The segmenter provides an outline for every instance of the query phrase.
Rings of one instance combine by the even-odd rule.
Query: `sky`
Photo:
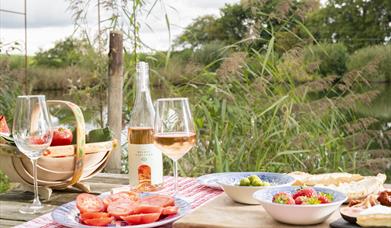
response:
[[[176,37],[183,31],[183,28],[190,24],[196,17],[208,14],[219,16],[219,8],[223,7],[226,3],[236,3],[241,0],[163,0],[164,4],[162,5],[158,3],[153,9],[152,13],[147,18],[143,17],[140,34],[142,41],[152,48],[158,50],[167,50],[170,43],[166,23],[164,17],[164,12],[167,12],[169,18],[172,39]],[[45,50],[54,46],[55,41],[62,40],[71,35],[78,38],[79,34],[74,34],[74,25],[71,12],[68,8],[69,5],[67,0],[27,0],[28,40],[27,50],[29,55],[32,55],[41,49]],[[14,42],[24,43],[24,16],[12,14],[0,11],[0,43],[7,44]],[[24,0],[0,0],[0,9],[23,12],[23,4]],[[91,30],[97,30],[97,23],[96,10],[92,5],[87,18],[88,24]],[[23,54],[23,46],[20,46],[20,50],[16,50],[11,53]],[[102,18],[108,15],[103,9]],[[145,0],[150,3],[154,0]]]

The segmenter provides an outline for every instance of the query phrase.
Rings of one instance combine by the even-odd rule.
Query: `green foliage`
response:
[[[210,15],[205,15],[207,16],[202,16],[195,19],[191,25],[187,26],[181,36],[178,37],[175,42],[178,46],[180,45],[185,46],[190,45],[191,49],[197,47],[204,43],[206,43],[217,39],[220,40],[219,36],[221,35],[219,26],[217,21],[215,17]]]
[[[323,76],[331,75],[332,74],[341,76],[345,73],[347,69],[346,64],[349,56],[345,45],[341,43],[332,44],[324,43],[320,43],[322,44],[309,46],[305,48],[304,57],[304,62],[307,66],[311,66],[317,69],[311,69],[312,72],[315,72]]]
[[[219,40],[225,41],[230,44],[241,40],[247,38],[249,28],[248,21],[252,19],[250,15],[250,12],[243,7],[239,4],[226,4],[221,10],[220,8],[221,13],[221,17],[217,20],[219,28],[217,32],[221,33]]]
[[[10,77],[11,73],[11,72],[8,61],[0,60],[0,85],[2,85],[0,88],[0,115],[5,115],[9,126],[12,126],[13,117],[13,113],[15,106],[16,97],[21,94],[20,93],[21,89],[21,84],[14,78]]]
[[[194,51],[194,55],[193,58],[195,62],[205,66],[211,64],[212,66],[212,70],[217,68],[222,59],[227,54],[227,50],[224,49],[225,45],[222,43],[218,41],[212,41],[212,42],[204,44],[202,47]]]
[[[391,1],[387,0],[328,0],[325,7],[318,12],[315,13],[306,24],[318,40],[319,39],[328,42],[335,41],[343,43],[352,51],[370,45],[379,44],[384,43],[391,33],[391,27],[389,26],[391,14]]]
[[[97,76],[92,72],[86,69],[79,67],[75,66],[59,68],[50,68],[41,66],[37,67],[30,68],[28,72],[29,82],[30,87],[34,90],[44,91],[47,90],[67,90],[74,87],[77,88],[84,88],[96,84]]]
[[[319,7],[319,2],[316,0],[301,1],[297,0],[281,0],[257,1],[247,0],[237,4],[226,4],[220,11],[221,15],[218,19],[211,16],[199,17],[190,25],[186,27],[184,32],[176,41],[177,45],[181,45],[185,46],[188,44],[192,47],[197,47],[203,44],[216,40],[229,44],[239,42],[243,42],[258,49],[267,44],[275,32],[287,32],[293,35],[288,43],[296,42],[298,37],[300,41],[300,29],[294,29],[297,25],[299,21],[303,22],[308,15]],[[283,35],[281,42],[286,38]]]
[[[91,63],[97,55],[93,49],[86,40],[78,40],[71,38],[67,38],[63,41],[60,41],[56,43],[54,47],[48,50],[38,52],[34,58],[35,62],[35,65],[39,66],[52,67],[58,68],[77,65],[85,67],[91,67]]]
[[[377,65],[373,69],[367,70],[363,76],[365,78],[370,81],[391,81],[391,45],[379,45],[375,46],[371,46],[358,50],[350,56],[349,60],[347,65],[349,70],[357,70],[361,69],[367,65],[371,63]]]
[[[290,69],[304,64],[304,57],[309,48],[304,50],[297,49],[280,58],[272,50],[262,54],[254,50],[247,53],[237,52],[225,57],[219,68],[215,71],[207,67],[202,69],[185,71],[183,69],[193,69],[194,62],[180,62],[173,57],[166,67],[153,68],[151,78],[158,78],[159,96],[185,96],[191,99],[192,111],[197,128],[197,147],[187,154],[180,162],[182,175],[195,176],[211,172],[263,170],[267,171],[288,172],[294,170],[302,170],[315,173],[340,170],[365,173],[372,169],[366,165],[368,161],[374,161],[366,150],[368,144],[375,145],[369,140],[377,140],[375,136],[369,137],[365,143],[357,145],[358,138],[354,131],[346,131],[348,125],[356,120],[353,110],[358,100],[372,100],[374,95],[356,94],[347,88],[343,93],[330,98],[325,96],[336,87],[347,84],[346,79],[335,82],[327,78],[317,78],[317,72],[308,72],[304,66],[303,71],[307,73],[308,79],[300,81],[295,79],[293,74],[282,69],[282,65],[289,64],[284,67]],[[347,49],[337,43],[328,47],[321,45],[322,49]],[[328,56],[319,54],[319,65],[330,60]],[[170,163],[165,162],[165,169],[169,170]],[[385,150],[379,143],[376,150]],[[369,125],[358,129],[365,132]],[[309,92],[318,96],[308,96]],[[152,91],[157,92],[156,86]],[[381,167],[382,172],[387,168]]]
[[[0,61],[6,61],[10,70],[19,69],[23,68],[25,64],[25,61],[24,56],[20,55],[0,55]],[[31,65],[33,61],[33,59],[32,57],[28,57],[28,61],[27,59],[28,65]]]

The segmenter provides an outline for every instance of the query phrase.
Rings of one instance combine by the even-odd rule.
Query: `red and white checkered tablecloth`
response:
[[[178,185],[179,195],[189,201],[193,209],[198,207],[208,201],[214,198],[222,193],[222,191],[215,189],[210,188],[199,184],[195,178],[178,177]],[[50,213],[46,213],[48,214],[43,215],[25,223],[19,225],[14,227],[21,228],[34,228],[38,227],[45,228],[63,228],[63,226],[53,221]],[[163,189],[156,193],[160,194],[171,194],[174,190],[174,177],[164,177],[164,185]]]

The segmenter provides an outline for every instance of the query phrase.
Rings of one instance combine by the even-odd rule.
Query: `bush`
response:
[[[79,66],[88,69],[94,70],[96,66],[96,61],[100,61],[100,57],[98,53],[96,53],[93,47],[85,40],[79,40],[71,38],[66,38],[65,40],[56,42],[54,47],[45,51],[42,50],[35,55],[34,60],[34,65],[52,68],[62,68],[70,66]]]
[[[30,86],[35,90],[66,90],[72,87],[83,88],[97,83],[98,77],[94,73],[76,66],[71,67],[61,68],[43,68],[39,67],[31,68],[28,72],[30,82]]]
[[[226,56],[227,56],[227,52],[223,50],[225,46],[222,42],[216,41],[214,41],[204,45],[199,49],[197,49],[194,53],[193,58],[195,62],[205,66],[211,64],[210,69],[212,71],[216,70],[219,66],[221,62],[220,60]]]
[[[11,76],[9,62],[0,60],[0,86],[1,84],[0,91],[0,115],[5,115],[9,125],[10,127],[12,123],[13,113],[15,106],[15,101],[17,96],[20,95],[21,87],[22,83],[19,83],[17,79]]]
[[[202,67],[197,64],[192,62],[184,63],[180,61],[176,61],[177,57],[173,57],[175,58],[172,58],[167,66],[159,68],[156,72],[159,80],[163,79],[175,85],[180,85],[192,80],[195,80],[200,74]],[[156,78],[152,77],[151,78],[151,82],[156,85],[161,83],[156,81]]]
[[[332,74],[335,74],[339,76],[343,75],[347,71],[346,63],[348,59],[348,51],[345,45],[341,43],[330,44],[322,43],[324,44],[307,46],[304,50],[304,61],[306,65],[310,68],[317,66],[314,72],[324,76]],[[313,69],[309,69],[309,71],[313,71]]]
[[[86,69],[81,68],[77,66],[61,68],[53,68],[37,67],[29,68],[27,73],[28,77],[28,90],[30,91],[39,90],[37,91],[56,90],[66,90],[73,87],[78,88],[83,88],[89,86],[95,85],[99,79],[99,75]],[[10,70],[5,74],[0,72],[2,77],[0,78],[0,82],[2,82],[2,85],[6,85],[4,88],[0,88],[0,92],[3,90],[9,94],[14,90],[10,88],[20,87],[23,85],[24,75],[23,69],[13,69],[15,70]]]
[[[23,55],[0,55],[0,61],[3,62],[7,62],[8,66],[10,70],[17,69],[19,69],[24,68],[25,60]],[[28,57],[28,64],[30,65],[33,59],[31,58],[33,57]]]
[[[356,52],[351,55],[347,64],[348,71],[355,70],[359,70],[365,67],[370,64],[377,66],[366,71],[362,76],[366,79],[370,81],[391,81],[391,45],[378,45],[376,46],[372,46],[357,50]]]

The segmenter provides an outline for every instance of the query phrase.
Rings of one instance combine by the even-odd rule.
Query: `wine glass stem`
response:
[[[174,187],[174,195],[176,195],[178,191],[178,182],[177,184],[178,178],[178,169],[177,160],[173,160],[174,166],[174,184],[175,182]]]
[[[40,207],[42,205],[39,199],[38,191],[37,174],[37,160],[39,159],[31,159],[33,167],[34,186],[34,195],[33,206],[36,207]]]

